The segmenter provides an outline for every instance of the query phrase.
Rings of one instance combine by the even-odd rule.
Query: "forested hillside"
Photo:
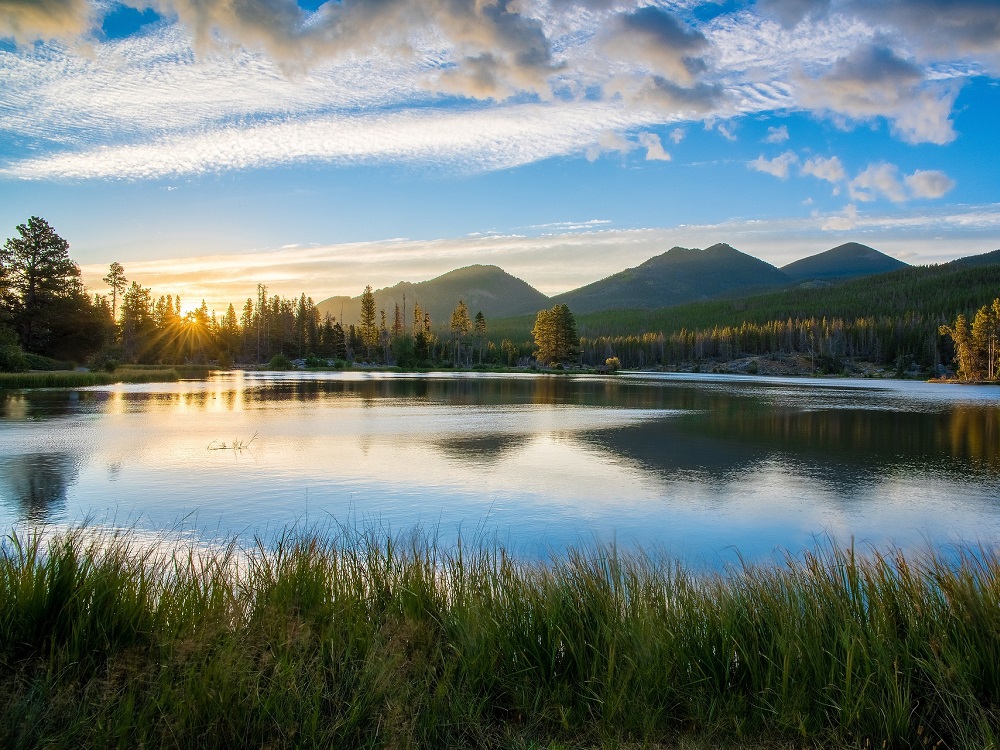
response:
[[[553,297],[554,302],[568,305],[575,311],[582,313],[632,308],[652,309],[731,294],[743,295],[787,285],[791,280],[774,266],[737,250],[721,242],[703,250],[675,247],[640,264],[588,285]]]
[[[473,265],[452,271],[430,280],[417,283],[404,282],[374,291],[375,305],[392,317],[397,304],[406,319],[410,319],[414,304],[418,304],[424,312],[429,314],[433,325],[437,327],[447,324],[452,311],[458,301],[463,300],[472,314],[481,311],[488,318],[534,313],[550,304],[546,296],[525,282],[507,273],[498,267],[489,265]],[[329,314],[346,325],[359,323],[361,313],[361,295],[357,297],[331,297],[316,304],[321,316]]]
[[[962,314],[971,319],[979,308],[992,302],[1000,289],[1000,251],[930,267],[909,267],[878,276],[878,282],[866,277],[829,286],[801,285],[792,289],[741,298],[700,302],[653,310],[617,310],[577,315],[585,364],[598,364],[617,356],[625,367],[644,367],[752,356],[799,354],[811,356],[820,370],[838,370],[844,358],[856,358],[892,366],[908,366],[911,362],[923,367],[952,362],[951,342],[941,336],[938,329]],[[529,339],[530,317],[493,321],[491,335],[517,341]]]

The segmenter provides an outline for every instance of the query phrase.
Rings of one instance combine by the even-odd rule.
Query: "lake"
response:
[[[20,524],[69,525],[86,523],[205,538],[271,536],[290,526],[377,526],[396,533],[419,527],[443,540],[495,540],[529,558],[596,541],[664,551],[696,566],[717,567],[741,554],[752,560],[809,547],[824,535],[861,544],[913,546],[1000,541],[1000,388],[873,380],[748,378],[709,375],[621,374],[616,376],[350,373],[217,373],[208,380],[64,390],[0,391],[0,524],[7,529]]]

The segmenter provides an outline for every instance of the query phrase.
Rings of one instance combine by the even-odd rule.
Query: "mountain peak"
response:
[[[409,315],[415,303],[431,316],[432,323],[436,326],[447,321],[459,300],[464,300],[471,314],[481,311],[489,319],[532,313],[548,306],[548,298],[525,282],[494,265],[473,264],[447,272],[427,281],[415,283],[403,282],[375,291],[376,306],[391,316],[397,303]],[[352,298],[334,297],[317,304],[321,314],[328,313],[338,318],[343,314],[346,323],[356,322],[360,315],[360,296]]]
[[[568,304],[574,311],[583,313],[606,309],[640,308],[651,309],[730,294],[770,289],[787,284],[787,278],[774,266],[739,251],[724,242],[705,249],[674,247],[634,267],[554,298],[555,302]]]
[[[888,272],[902,268],[908,265],[869,246],[855,242],[848,242],[821,253],[804,258],[782,267],[781,271],[794,281],[817,280],[843,280]]]

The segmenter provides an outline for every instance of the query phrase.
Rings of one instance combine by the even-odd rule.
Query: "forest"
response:
[[[740,358],[807,356],[815,373],[841,373],[850,361],[864,361],[903,372],[935,373],[950,365],[960,380],[996,380],[1000,369],[997,341],[1000,328],[1000,303],[988,304],[1000,281],[1000,264],[971,268],[955,265],[907,269],[882,275],[877,286],[864,279],[821,288],[800,288],[746,298],[717,300],[649,311],[612,310],[576,317],[565,303],[533,317],[488,322],[481,311],[474,315],[459,298],[449,320],[435,322],[418,303],[409,310],[378,310],[371,286],[363,290],[359,322],[347,324],[321,312],[306,293],[290,299],[273,293],[261,282],[239,308],[231,304],[220,316],[203,302],[186,313],[177,294],[155,295],[114,261],[103,279],[107,292],[88,294],[65,240],[43,218],[31,217],[0,249],[0,371],[60,369],[79,364],[109,370],[120,364],[155,365],[182,363],[219,365],[326,366],[358,363],[409,368],[577,365],[643,368],[723,363]]]

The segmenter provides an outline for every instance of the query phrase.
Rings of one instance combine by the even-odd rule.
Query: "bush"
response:
[[[5,372],[22,372],[30,368],[26,356],[17,346],[5,345],[0,347],[0,371]]]
[[[751,360],[748,365],[746,371],[748,374],[755,375],[759,373],[759,365],[757,360]]]
[[[62,371],[75,369],[73,363],[58,360],[36,354],[26,353],[24,355],[27,363],[28,369],[39,371]]]
[[[608,369],[613,372],[619,370],[621,367],[621,360],[617,357],[611,357],[606,359],[605,364]]]
[[[283,354],[280,353],[273,356],[268,365],[268,369],[273,370],[289,370],[293,368],[291,360]]]

